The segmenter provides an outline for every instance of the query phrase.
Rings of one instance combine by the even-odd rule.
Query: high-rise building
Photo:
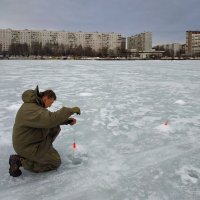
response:
[[[137,51],[150,51],[152,48],[152,33],[150,32],[146,32],[142,33],[128,37],[127,40],[127,48],[130,49],[135,49]]]
[[[0,51],[8,51],[9,47],[11,43],[12,37],[12,30],[10,29],[0,29]]]
[[[200,53],[200,31],[186,31],[186,53],[187,55],[191,55],[192,56]]]
[[[117,51],[117,49],[121,49],[122,44],[123,40],[121,34],[115,33],[109,33],[89,32],[91,33],[83,32],[72,32],[58,31],[36,30],[20,30],[4,29],[0,29],[0,51],[5,51],[5,52],[9,50],[9,47],[12,43],[25,44],[25,43],[31,47],[32,44],[36,42],[40,43],[43,47],[44,45],[49,43],[52,44],[57,44],[61,45],[61,44],[67,47],[76,47],[81,45],[83,49],[84,48],[89,47],[96,51],[99,51],[103,49],[101,48],[107,48],[107,50],[110,50]]]

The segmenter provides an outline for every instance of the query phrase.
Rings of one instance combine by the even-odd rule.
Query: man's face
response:
[[[53,105],[54,99],[55,98],[49,98],[46,96],[45,95],[42,99],[45,105],[45,108],[51,107],[52,103]]]

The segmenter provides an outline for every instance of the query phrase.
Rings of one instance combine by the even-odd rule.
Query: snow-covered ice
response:
[[[0,178],[0,200],[25,200],[29,199],[56,200],[187,200],[200,199],[200,61],[18,61],[9,61],[1,60],[0,65]],[[73,126],[64,126],[54,145],[61,155],[62,161],[61,167],[55,171],[37,174],[22,170],[22,175],[17,178],[10,177],[8,173],[8,159],[10,154],[14,153],[12,145],[12,129],[16,113],[22,102],[21,95],[25,89],[34,89],[38,84],[41,90],[51,88],[56,92],[58,99],[50,110],[55,110],[63,106],[80,106],[82,113],[77,119],[77,124]],[[75,136],[77,147],[74,151],[72,147]],[[74,157],[79,160],[73,161]]]
[[[88,93],[84,92],[86,93],[82,93],[78,94],[81,96],[92,96],[94,94],[90,93]]]
[[[182,100],[178,100],[174,103],[181,105],[185,105],[187,103]]]

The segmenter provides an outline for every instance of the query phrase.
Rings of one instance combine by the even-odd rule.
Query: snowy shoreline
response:
[[[81,57],[83,58],[74,57],[76,58],[72,57],[54,57],[42,56],[44,57],[38,56],[23,57],[19,56],[21,57],[0,57],[0,60],[96,60],[107,61],[109,60],[114,61],[118,60],[119,61],[135,61],[133,60],[139,61],[139,60],[143,61],[148,60],[146,61],[152,60],[159,61],[171,60],[178,61],[191,60],[195,61],[196,60],[200,60],[200,58],[187,58],[189,59],[181,58],[170,58],[152,59],[134,58],[125,58],[121,57],[111,58],[91,57]]]

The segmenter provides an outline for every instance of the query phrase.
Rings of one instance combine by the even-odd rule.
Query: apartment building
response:
[[[145,32],[143,33],[142,33],[128,37],[127,40],[127,49],[132,49],[138,51],[145,51],[147,52],[151,50],[152,48],[152,33],[150,32]]]
[[[73,47],[80,46],[80,44],[83,48],[87,47],[91,47],[93,50],[98,51],[105,47],[109,50],[111,50],[115,51],[119,48],[121,48],[122,42],[122,38],[121,34],[115,33],[109,33],[89,32],[91,33],[83,32],[72,32],[58,31],[36,30],[29,30],[27,29],[23,30],[1,29],[0,30],[0,51],[7,51],[9,50],[9,46],[13,43],[28,44],[30,47],[34,42],[38,42],[42,44],[43,46],[48,43],[53,44],[62,44],[66,46],[67,47]]]
[[[200,52],[200,31],[186,31],[186,54],[188,55],[192,55],[190,56],[197,54],[199,54]]]
[[[11,43],[12,37],[12,30],[10,29],[0,29],[0,51],[8,51],[9,47]]]
[[[166,51],[170,52],[171,55],[176,56],[177,56],[178,53],[180,53],[180,51],[183,51],[183,45],[178,43],[172,43],[168,44],[164,44],[155,46],[154,48],[158,50]]]

